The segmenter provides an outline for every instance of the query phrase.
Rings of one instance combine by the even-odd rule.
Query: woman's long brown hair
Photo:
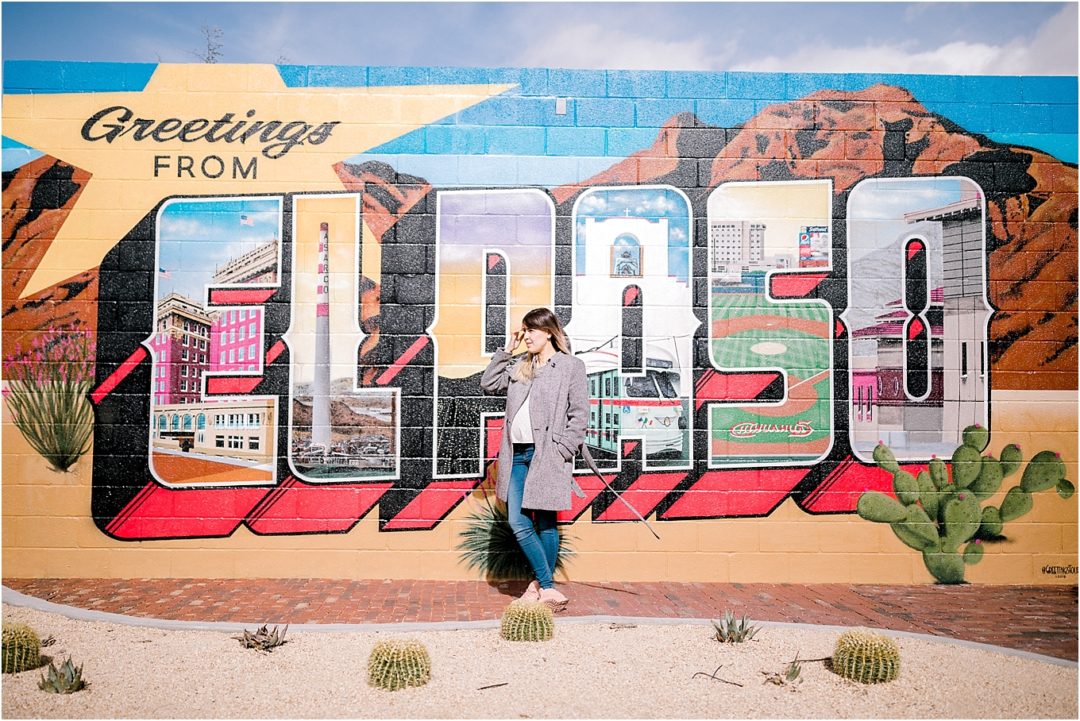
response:
[[[550,334],[552,343],[556,350],[567,354],[571,353],[569,341],[557,316],[549,308],[541,307],[527,312],[522,320],[522,325],[528,329],[538,329]],[[514,370],[514,376],[518,381],[528,380],[533,377],[534,363],[533,365],[531,354],[527,354],[516,363]]]

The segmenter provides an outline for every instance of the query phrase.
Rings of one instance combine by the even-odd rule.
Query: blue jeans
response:
[[[514,444],[513,464],[507,494],[508,520],[517,540],[533,570],[541,588],[552,588],[559,546],[556,511],[544,510],[532,510],[535,522],[523,514],[522,508],[525,480],[534,452],[534,444]]]

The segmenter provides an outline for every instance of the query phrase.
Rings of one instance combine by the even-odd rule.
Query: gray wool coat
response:
[[[573,479],[573,459],[584,438],[589,419],[589,406],[585,364],[581,359],[558,351],[531,381],[517,381],[508,367],[512,355],[503,349],[498,349],[480,379],[481,388],[488,394],[507,394],[506,413],[498,459],[496,495],[505,503],[513,460],[510,430],[515,415],[528,395],[535,450],[525,482],[522,506],[529,509],[542,510],[565,510],[571,507],[570,492],[582,494]]]

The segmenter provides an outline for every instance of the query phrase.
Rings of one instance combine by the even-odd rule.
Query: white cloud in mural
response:
[[[962,186],[960,181],[953,179],[927,179],[919,178],[911,180],[866,181],[855,188],[849,200],[848,211],[849,218],[860,220],[902,220],[904,214],[937,207],[959,200]]]
[[[187,215],[177,215],[166,212],[162,214],[158,228],[159,237],[163,240],[208,238],[213,232],[212,225],[204,222],[195,217]]]
[[[258,225],[267,227],[247,228],[234,228],[231,223],[223,223],[222,218],[209,215],[175,215],[164,213],[159,224],[159,237],[163,243],[179,241],[212,243],[215,248],[238,248],[243,247],[249,250],[270,240],[275,236],[276,217],[269,223],[263,218],[257,218]],[[233,220],[233,216],[229,215],[229,221]]]
[[[664,215],[674,212],[680,208],[674,201],[665,194],[658,194],[651,197],[647,196],[640,198],[634,209],[636,213],[642,215],[655,214]]]
[[[586,193],[580,200],[578,204],[578,212],[598,213],[606,210],[608,204],[606,199],[602,193]]]
[[[735,63],[730,69],[738,70],[772,72],[864,72],[980,75],[1075,74],[1077,70],[1077,4],[1069,4],[1042,24],[1033,35],[1015,38],[1000,44],[991,42],[953,41],[928,50],[916,51],[917,39],[912,38],[893,43],[866,44],[861,46],[818,44],[802,46],[785,55],[773,55]]]

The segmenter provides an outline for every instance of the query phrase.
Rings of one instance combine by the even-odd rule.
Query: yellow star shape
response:
[[[100,264],[107,252],[163,198],[173,195],[221,195],[339,190],[343,187],[332,165],[515,87],[511,85],[472,85],[335,88],[287,87],[273,65],[159,65],[144,90],[135,92],[3,95],[3,134],[93,174],[22,293],[23,298]],[[201,118],[213,123],[230,113],[236,121],[301,121],[312,126],[337,121],[322,141],[294,145],[278,158],[267,158],[262,151],[274,142],[261,142],[258,133],[241,142],[242,127],[228,143],[223,138],[231,126],[222,126],[217,133],[207,133],[207,126],[187,132],[188,143],[176,137],[176,123],[171,123],[154,139],[152,127],[139,138],[138,118],[160,122],[173,117],[184,123]],[[86,131],[87,120],[106,109],[119,106],[131,110],[130,120],[121,121],[122,110],[107,113]],[[108,140],[110,124],[133,128]]]

